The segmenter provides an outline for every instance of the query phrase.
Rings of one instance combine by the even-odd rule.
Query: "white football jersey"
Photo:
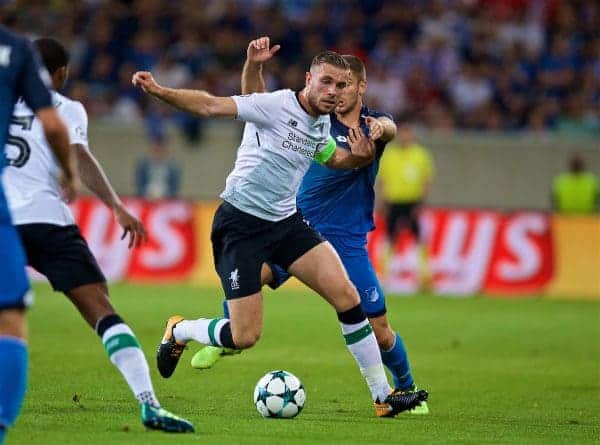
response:
[[[296,197],[302,179],[313,160],[326,161],[327,153],[330,155],[331,144],[335,144],[329,135],[331,123],[329,115],[314,117],[308,114],[302,107],[295,92],[287,89],[268,93],[260,93],[232,97],[237,106],[237,119],[246,122],[242,140],[237,152],[237,156],[234,168],[227,178],[225,191],[220,195],[223,199],[244,212],[269,221],[280,221],[296,212]]]
[[[21,99],[15,105],[6,147],[7,165],[3,173],[3,183],[14,224],[45,223],[64,226],[75,224],[72,213],[62,198],[58,181],[60,169],[46,139],[41,122]],[[53,103],[68,130],[70,145],[79,144],[88,149],[87,128],[88,121],[86,111],[81,103],[72,100],[56,92],[52,92]]]

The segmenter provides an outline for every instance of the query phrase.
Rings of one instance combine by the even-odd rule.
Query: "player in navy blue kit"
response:
[[[366,250],[367,234],[374,229],[373,215],[375,198],[374,186],[380,160],[387,142],[395,137],[396,127],[390,115],[370,109],[363,105],[362,98],[367,88],[365,66],[357,56],[344,56],[350,67],[350,79],[335,113],[331,114],[331,134],[339,147],[348,148],[348,136],[350,129],[358,126],[376,142],[375,158],[369,165],[352,170],[336,170],[313,162],[302,182],[297,199],[297,205],[306,221],[331,243],[339,255],[350,278],[360,294],[361,304],[369,319],[381,350],[383,362],[391,372],[396,388],[405,391],[415,391],[416,387],[411,374],[407,353],[400,336],[392,330],[388,322],[384,295]],[[242,93],[263,92],[265,87],[261,66],[280,48],[276,45],[270,48],[268,38],[264,37],[251,42],[242,78]],[[222,356],[232,352],[222,348],[206,347],[198,352],[192,360],[192,366],[201,369],[209,368]],[[289,278],[288,272],[277,264],[263,265],[261,277],[262,283],[277,288]],[[429,410],[425,401],[410,413],[427,414]],[[227,303],[223,308],[227,313]]]
[[[28,358],[26,339],[25,309],[31,302],[28,280],[25,271],[25,256],[16,231],[13,226],[4,191],[0,184],[0,402],[0,445],[4,442],[6,431],[16,420],[26,390]],[[0,26],[0,145],[2,152],[0,159],[0,172],[4,165],[4,148],[7,143],[15,145],[22,141],[9,139],[8,131],[15,103],[20,96],[35,113],[42,123],[46,137],[62,169],[62,184],[66,199],[71,200],[75,198],[78,180],[70,161],[67,130],[52,105],[50,93],[42,78],[47,77],[28,41]]]

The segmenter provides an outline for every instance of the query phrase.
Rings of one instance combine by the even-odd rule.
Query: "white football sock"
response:
[[[374,401],[378,400],[381,402],[390,394],[391,388],[388,382],[382,362],[380,350],[374,334],[368,320],[363,321],[355,324],[347,324],[340,322],[347,347],[355,359],[364,378],[371,392]]]
[[[173,333],[177,341],[186,342],[193,340],[209,346],[217,346],[222,347],[221,340],[221,330],[229,321],[229,319],[223,318],[208,319],[204,318],[202,318],[195,320],[184,320],[176,324],[173,330]]]
[[[132,330],[125,323],[118,323],[107,329],[102,336],[102,341],[111,361],[121,372],[139,403],[149,403],[154,406],[159,407],[160,405],[156,397],[151,380],[147,361]]]

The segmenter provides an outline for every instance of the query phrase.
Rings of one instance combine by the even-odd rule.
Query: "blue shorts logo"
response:
[[[365,296],[368,301],[373,303],[377,301],[380,297],[379,293],[376,287],[370,287],[364,291]]]

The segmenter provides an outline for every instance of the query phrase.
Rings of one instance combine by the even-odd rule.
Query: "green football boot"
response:
[[[141,414],[142,422],[147,428],[165,431],[171,433],[178,433],[195,432],[194,428],[191,422],[177,416],[162,408],[153,406],[147,403],[143,403],[141,406]]]
[[[212,368],[221,357],[229,355],[233,355],[241,353],[241,350],[237,350],[226,348],[210,346],[207,346],[197,352],[192,358],[191,362],[191,366],[196,369],[208,369]]]

